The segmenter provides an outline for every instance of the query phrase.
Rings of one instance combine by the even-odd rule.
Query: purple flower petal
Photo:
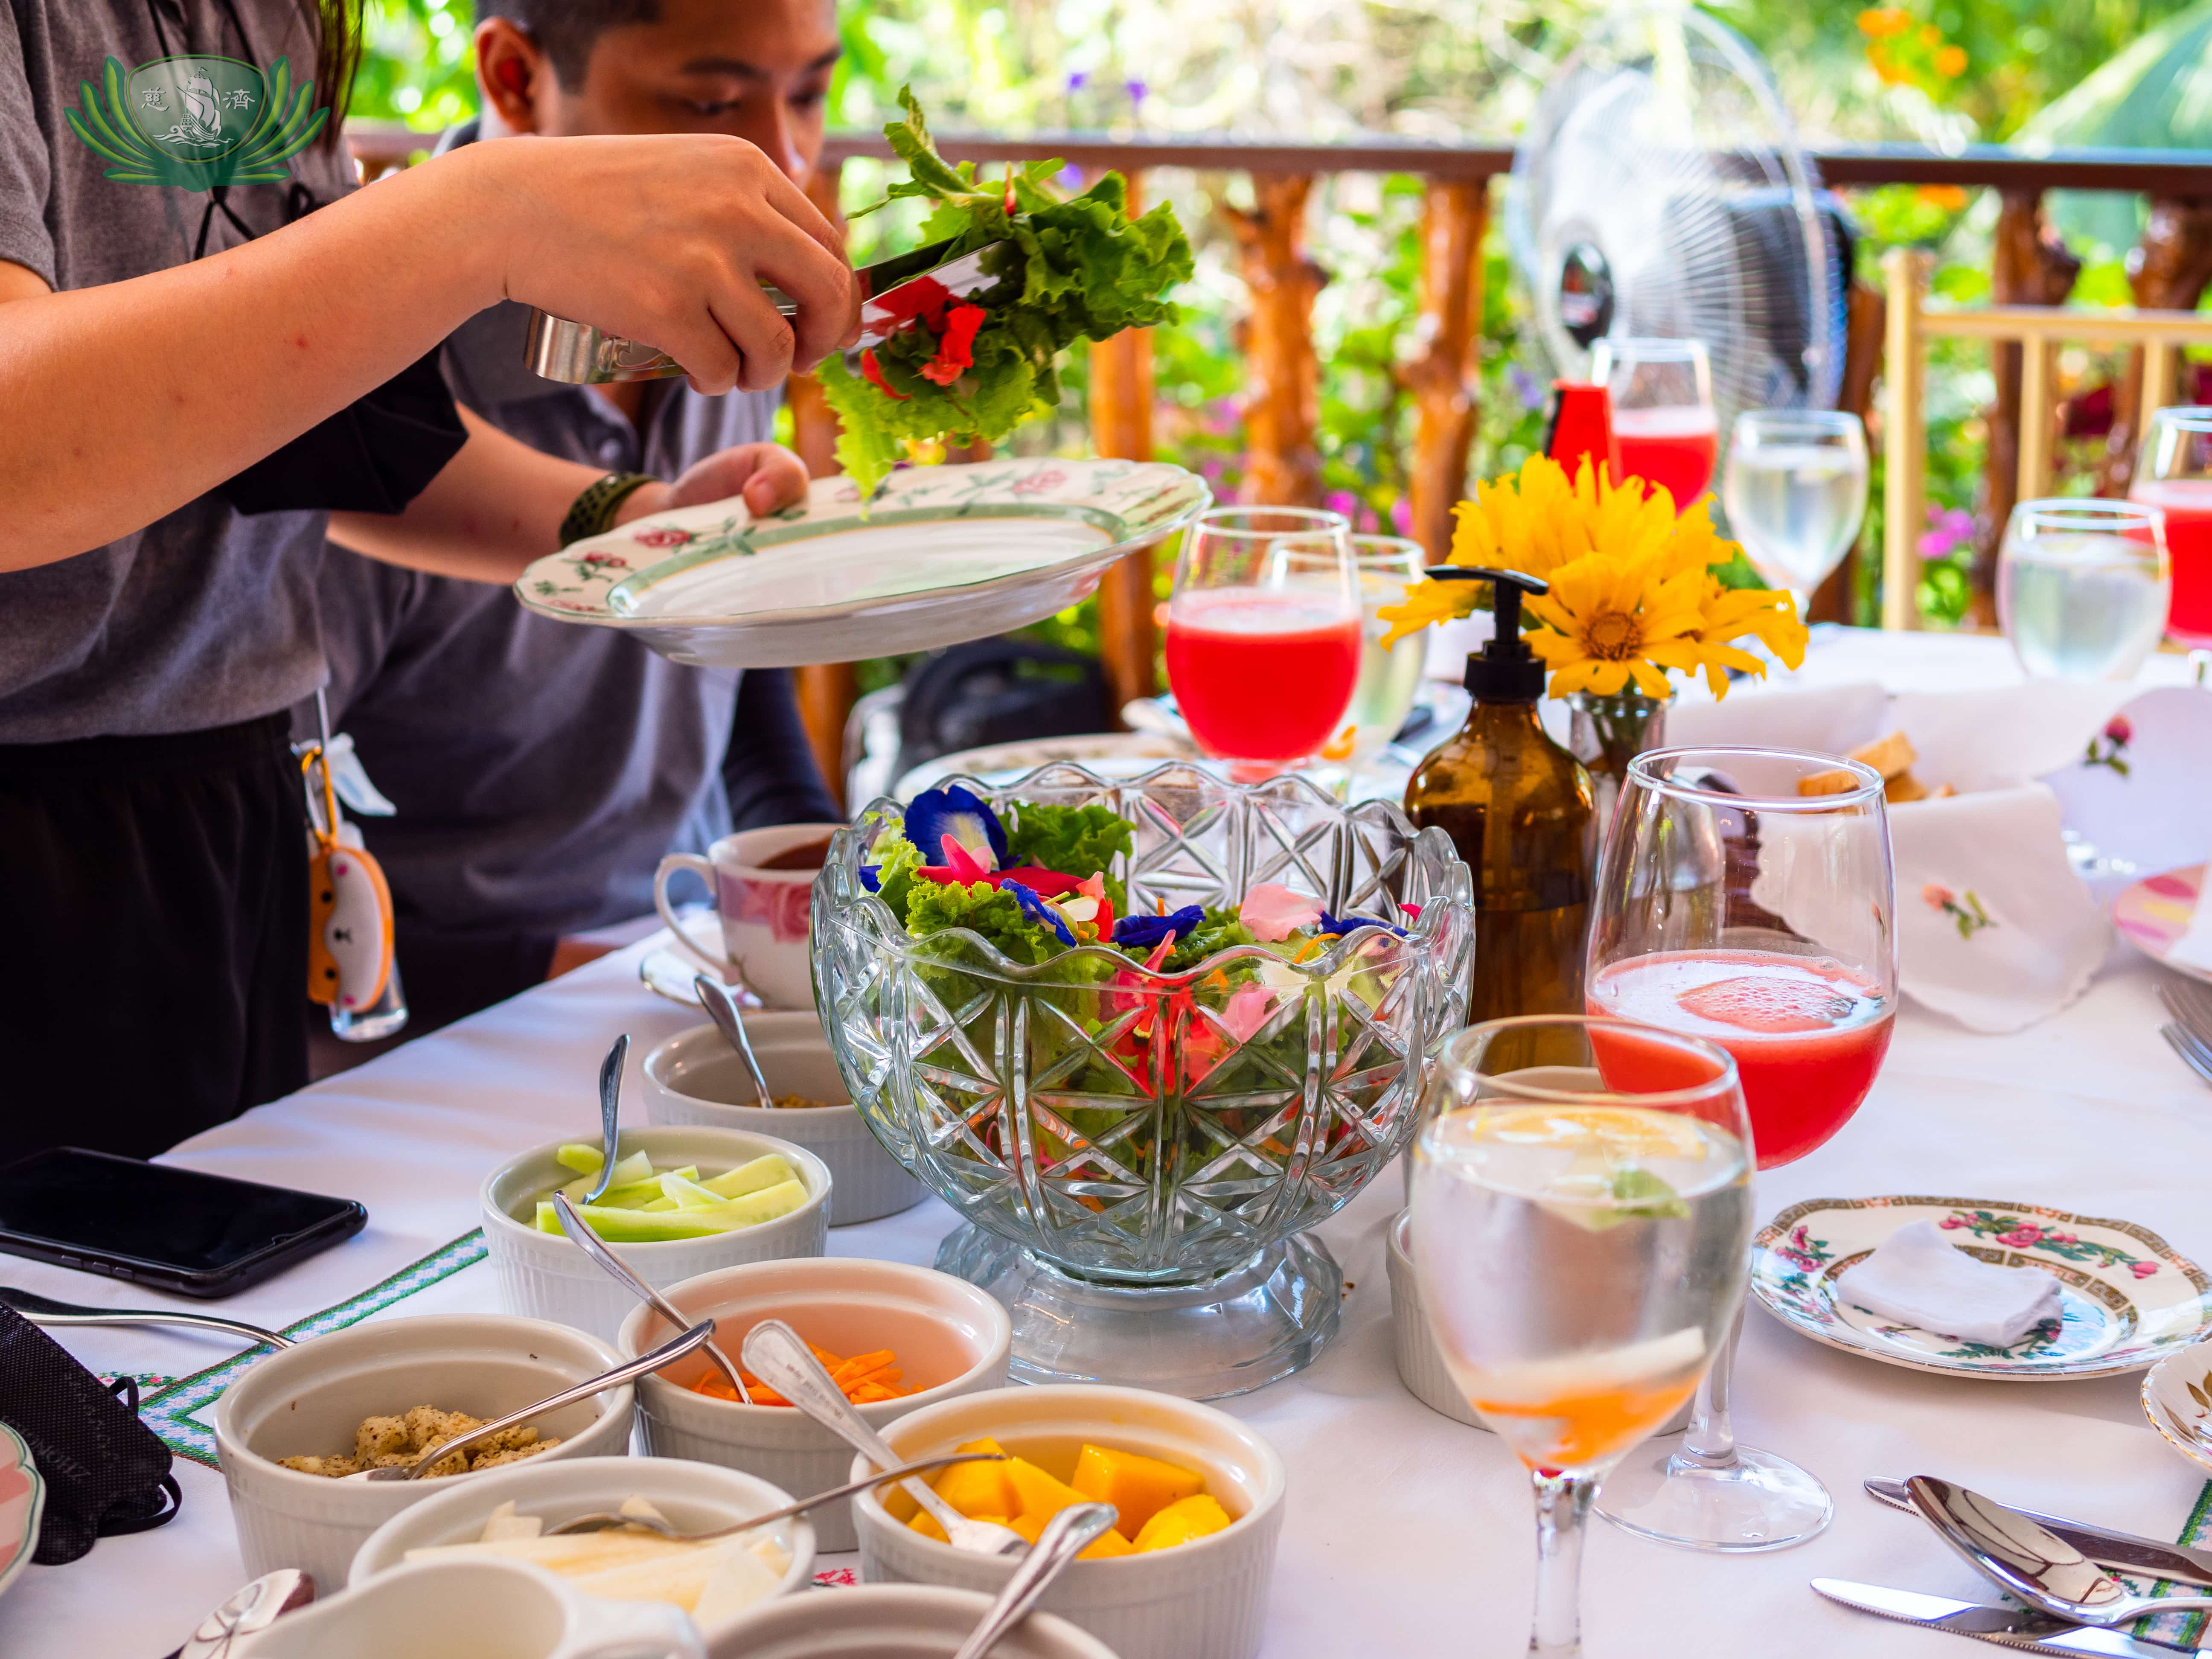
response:
[[[1115,944],[1147,950],[1170,935],[1179,936],[1188,933],[1203,924],[1203,908],[1194,905],[1183,908],[1164,915],[1136,915],[1121,917],[1115,921],[1112,939]]]
[[[907,839],[933,860],[945,836],[950,835],[970,852],[980,853],[987,847],[994,855],[993,867],[1002,866],[1008,854],[1007,835],[993,810],[970,792],[957,785],[921,793],[907,807],[902,828]]]

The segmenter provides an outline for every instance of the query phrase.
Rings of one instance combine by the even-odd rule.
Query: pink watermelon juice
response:
[[[1334,602],[1334,597],[1285,591],[1225,588],[1178,595],[1170,606],[1164,637],[1165,668],[1179,708],[1200,747],[1215,757],[1265,762],[1291,762],[1321,751],[1343,725],[1357,678],[1361,647],[1361,618],[1358,609]]]

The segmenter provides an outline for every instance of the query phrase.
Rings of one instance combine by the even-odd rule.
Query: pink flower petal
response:
[[[1273,942],[1285,939],[1297,929],[1313,926],[1322,914],[1317,901],[1273,883],[1262,883],[1249,889],[1239,908],[1239,919],[1257,940]]]

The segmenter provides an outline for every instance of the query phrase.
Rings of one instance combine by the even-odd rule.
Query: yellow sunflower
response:
[[[1594,553],[1553,571],[1547,595],[1526,598],[1523,611],[1538,624],[1526,638],[1532,651],[1553,669],[1549,694],[1558,698],[1579,690],[1614,696],[1630,686],[1657,700],[1670,695],[1665,668],[1695,669],[1705,665],[1708,650],[1697,637],[1703,623],[1701,584],[1709,579],[1700,570],[1667,575],[1657,559],[1625,560]]]

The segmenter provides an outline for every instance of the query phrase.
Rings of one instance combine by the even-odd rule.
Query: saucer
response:
[[[1856,1200],[1814,1200],[1785,1209],[1753,1241],[1751,1293],[1773,1316],[1817,1342],[1906,1369],[2008,1381],[2072,1379],[2139,1371],[2212,1334],[2212,1279],[2154,1234],[2130,1222],[2075,1215],[2039,1205],[1929,1196],[1886,1196]],[[1837,1299],[1833,1281],[1902,1225],[1932,1219],[1972,1255],[1998,1265],[2033,1267],[2051,1273],[2062,1285],[2063,1316],[2008,1348],[1992,1347],[1900,1325]]]
[[[2212,1343],[2204,1343],[2161,1359],[2145,1376],[2141,1388],[2142,1406],[2153,1427],[2179,1452],[2203,1469],[2212,1473]]]

